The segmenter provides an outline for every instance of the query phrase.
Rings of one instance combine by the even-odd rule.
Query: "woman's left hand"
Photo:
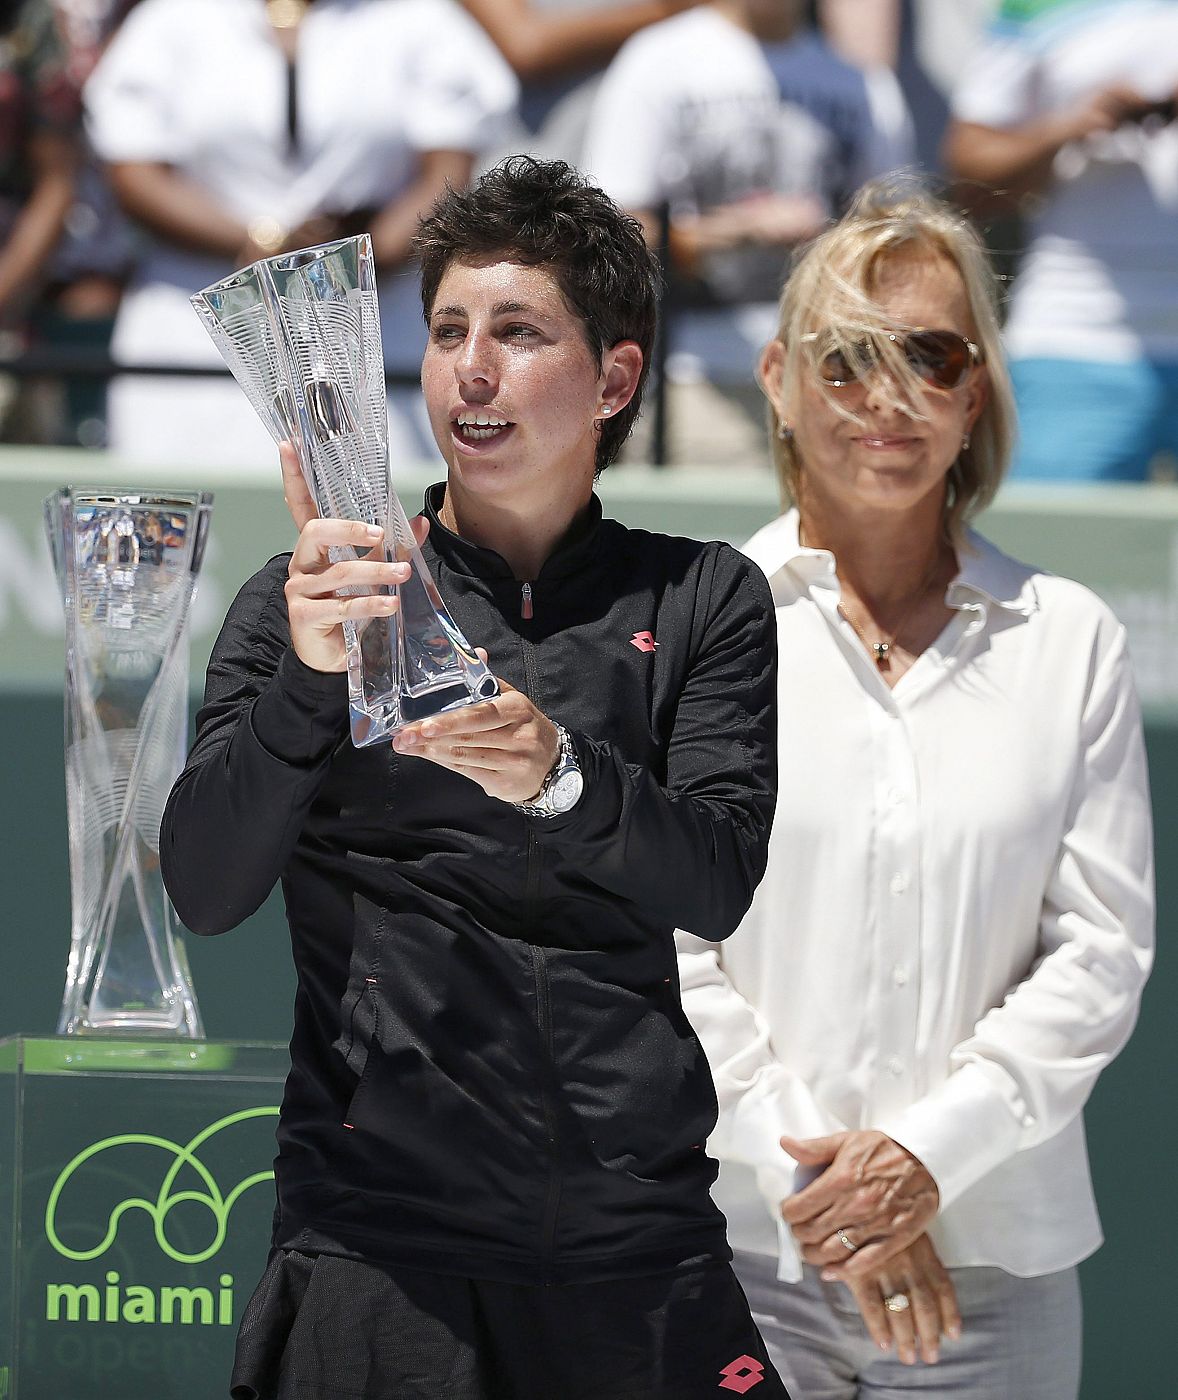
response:
[[[923,1234],[939,1208],[939,1188],[922,1163],[887,1135],[875,1130],[857,1130],[804,1141],[783,1137],[780,1145],[803,1167],[825,1167],[817,1178],[782,1204],[781,1214],[791,1228],[805,1262],[823,1268],[823,1278],[845,1282],[866,1277]]]
[[[522,693],[499,678],[500,696],[436,715],[407,726],[393,735],[392,745],[397,753],[424,758],[471,779],[491,797],[510,803],[526,802],[536,797],[559,755],[560,744],[555,725]]]
[[[902,1364],[913,1365],[919,1359],[930,1365],[939,1361],[941,1338],[959,1339],[962,1323],[955,1288],[928,1235],[921,1235],[913,1244],[892,1257],[884,1268],[863,1278],[847,1281],[871,1338],[884,1352],[894,1349]]]

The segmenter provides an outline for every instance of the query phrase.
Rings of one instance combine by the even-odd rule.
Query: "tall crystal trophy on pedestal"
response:
[[[213,504],[211,494],[83,491],[65,488],[45,500],[46,529],[64,604],[66,623],[66,783],[72,903],[71,947],[58,1033],[203,1037],[202,1025],[176,917],[162,883],[159,859],[160,828],[165,800],[182,765],[187,738],[188,619]]]
[[[367,234],[261,260],[192,297],[193,304],[233,374],[276,442],[292,441],[320,516],[360,520],[385,528],[385,558],[412,564],[411,579],[395,588],[400,603],[395,613],[366,621],[345,622],[352,738],[357,747],[384,740],[409,721],[497,695],[497,682],[451,618],[428,571],[390,477],[387,404],[373,256]],[[354,550],[337,550],[332,558],[354,557]]]

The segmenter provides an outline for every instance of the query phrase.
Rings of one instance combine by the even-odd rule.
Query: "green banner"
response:
[[[287,1060],[283,1047],[17,1038],[0,1041],[0,1094],[3,1098],[0,1170],[15,1199],[2,1227],[7,1297],[0,1299],[0,1395],[11,1400],[182,1400],[226,1394],[237,1324],[266,1260],[273,1207],[274,1130]]]
[[[62,611],[43,534],[41,511],[43,497],[64,484],[128,489],[139,487],[213,490],[215,496],[209,545],[192,618],[191,657],[193,687],[198,689],[209,651],[226,610],[238,588],[267,558],[292,546],[293,530],[282,501],[278,471],[178,475],[127,468],[104,454],[12,448],[0,451],[0,689],[54,693],[61,688],[64,666]],[[1013,554],[1088,584],[1111,604],[1128,629],[1143,700],[1154,707],[1178,708],[1178,500],[1175,487],[1129,485],[1081,488],[1009,486],[980,524],[985,533]],[[740,544],[778,511],[778,494],[769,469],[694,470],[615,467],[604,473],[599,488],[607,513],[637,527]],[[396,472],[396,486],[410,514],[419,509],[425,487],[442,475],[441,467],[418,466]]]

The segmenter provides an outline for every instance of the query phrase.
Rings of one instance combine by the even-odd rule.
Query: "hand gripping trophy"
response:
[[[71,948],[58,1032],[204,1037],[184,950],[159,869],[159,834],[165,799],[182,766],[187,737],[188,657],[187,624],[212,506],[211,494],[106,493],[65,489],[45,500],[46,529],[63,598],[66,621],[66,779],[72,903]]]
[[[386,617],[345,623],[352,739],[358,747],[383,740],[410,721],[498,694],[497,682],[450,617],[432,579],[389,476],[387,403],[373,258],[367,234],[260,260],[191,298],[223,357],[276,442],[292,441],[319,515],[362,521],[384,527],[386,559],[412,564],[411,579],[395,587],[399,609]],[[331,557],[353,556],[354,551],[339,549]]]

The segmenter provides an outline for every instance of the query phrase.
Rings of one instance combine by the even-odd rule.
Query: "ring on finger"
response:
[[[859,1246],[850,1239],[844,1228],[838,1228],[835,1233],[836,1237],[846,1250],[851,1253],[856,1252]]]
[[[892,1313],[901,1313],[907,1311],[910,1307],[910,1300],[907,1294],[902,1292],[896,1292],[885,1295],[883,1299],[884,1307]]]

